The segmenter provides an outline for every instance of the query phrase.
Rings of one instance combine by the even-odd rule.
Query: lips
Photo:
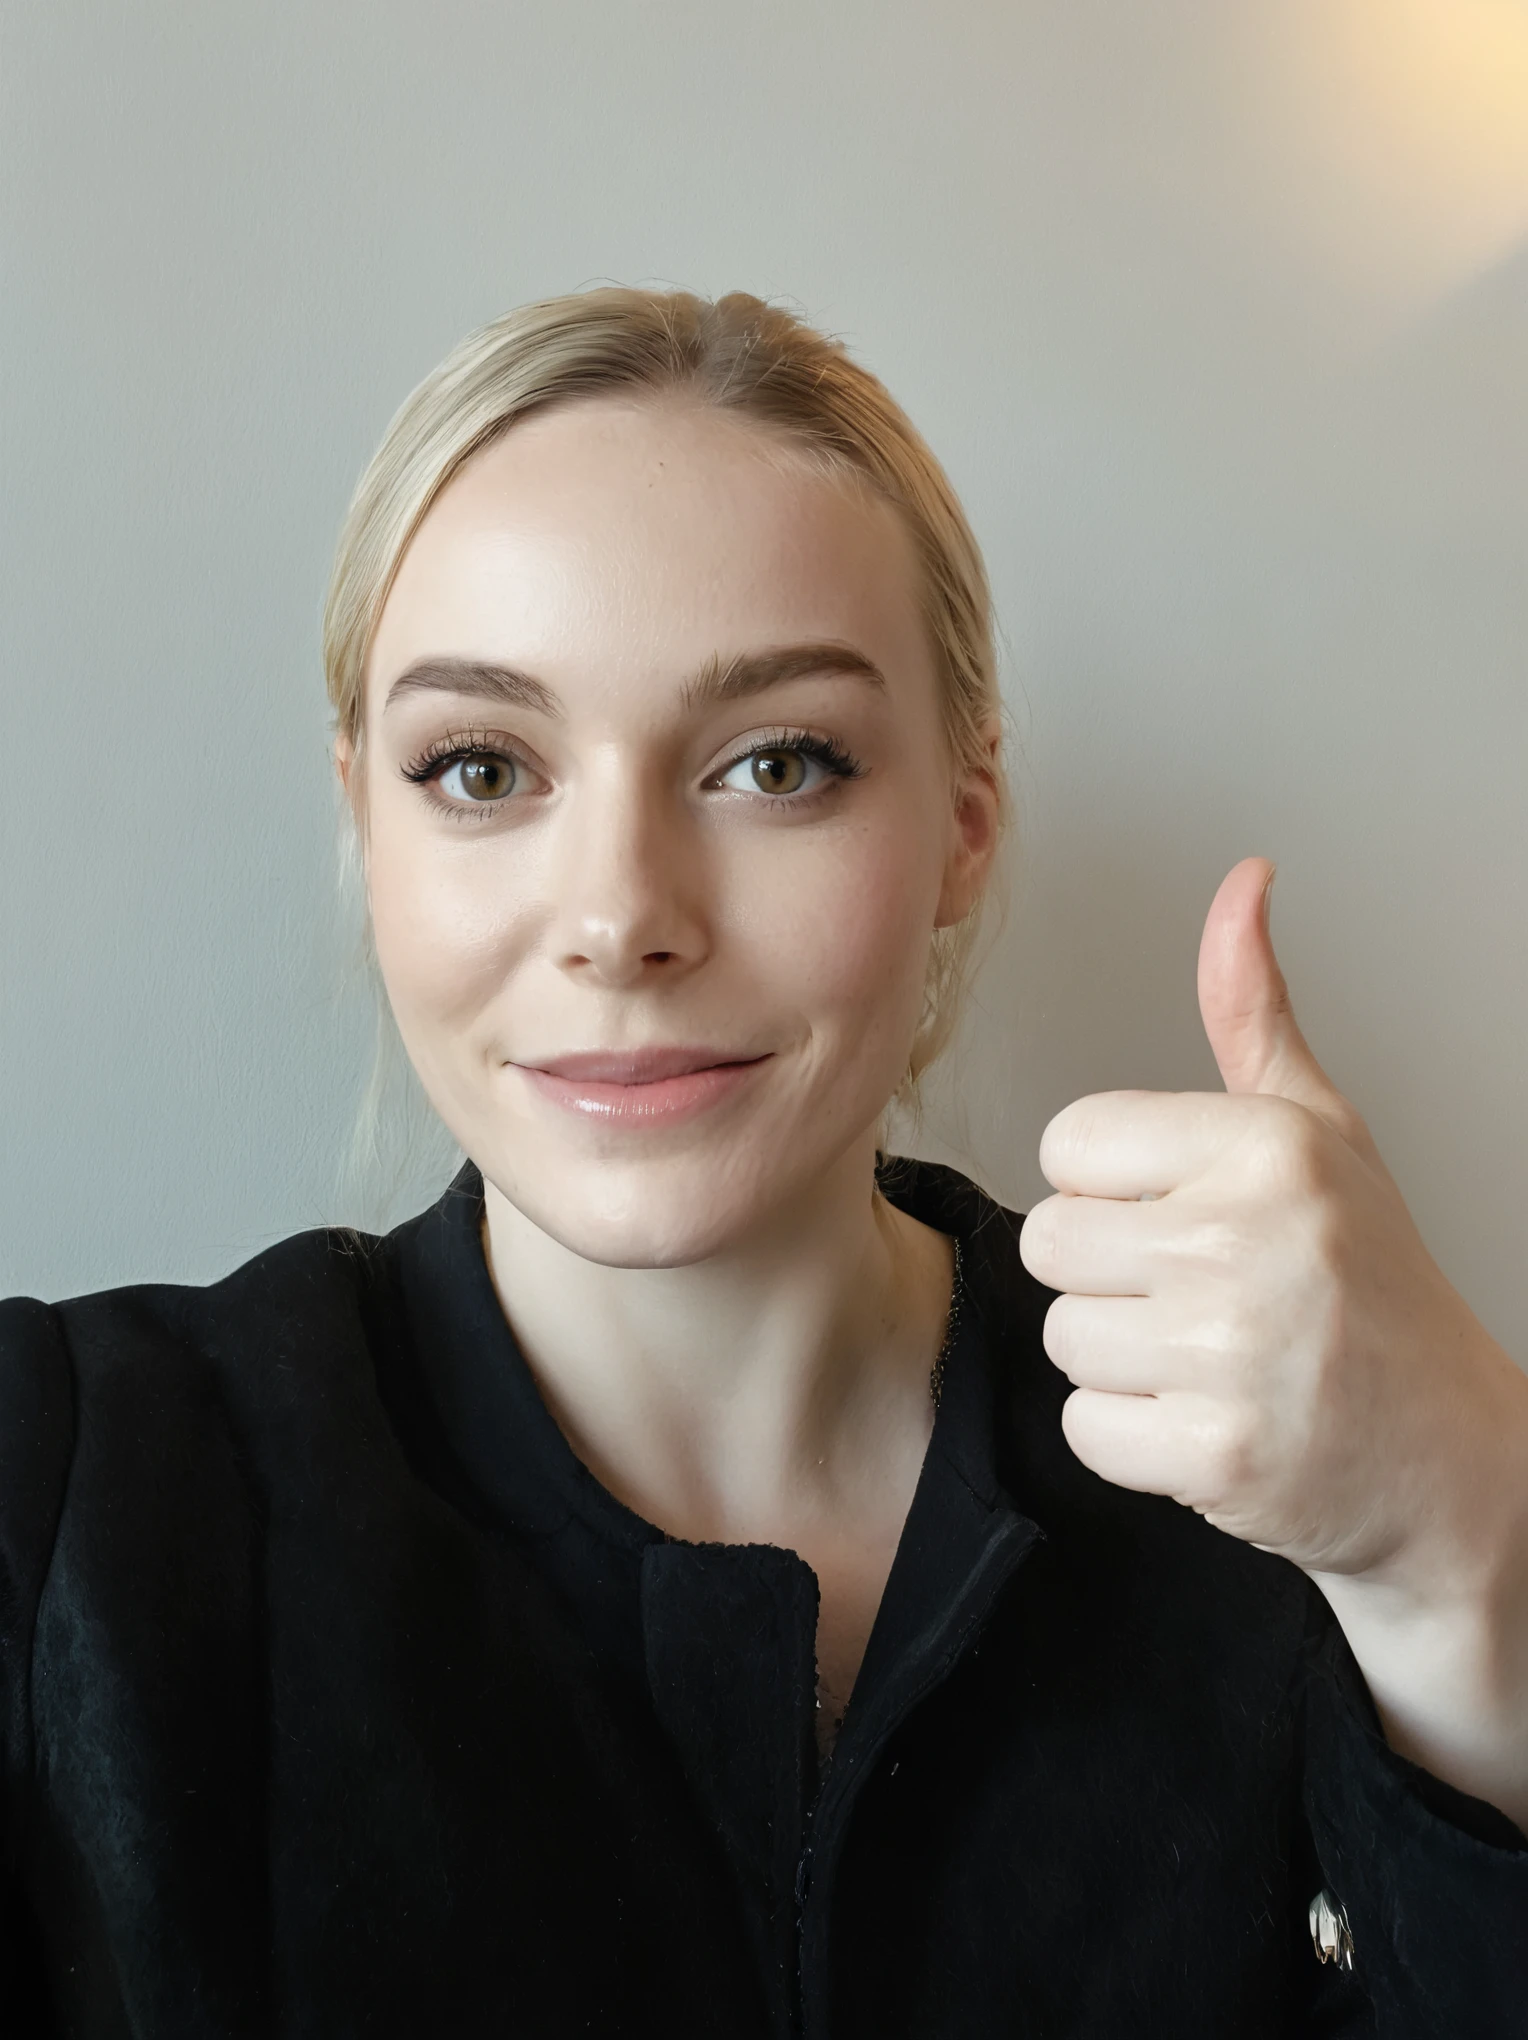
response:
[[[591,1051],[520,1063],[520,1067],[569,1081],[624,1085],[640,1085],[654,1083],[708,1069],[747,1065],[763,1057],[713,1049],[683,1047],[651,1048],[612,1052]]]
[[[615,1051],[590,1051],[517,1064],[532,1092],[552,1105],[590,1121],[637,1130],[689,1120],[720,1106],[750,1085],[771,1054],[740,1056],[730,1050],[677,1046]]]

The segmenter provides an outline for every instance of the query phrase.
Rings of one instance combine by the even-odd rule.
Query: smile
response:
[[[533,1090],[559,1107],[605,1123],[635,1125],[669,1124],[701,1114],[736,1094],[771,1057],[767,1055],[738,1058],[724,1051],[690,1048],[656,1048],[615,1052],[593,1052],[553,1058],[536,1064],[516,1063]]]

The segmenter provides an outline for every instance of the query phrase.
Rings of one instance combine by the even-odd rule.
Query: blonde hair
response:
[[[607,287],[524,305],[471,334],[405,399],[362,477],[342,528],[323,623],[323,658],[338,733],[360,752],[366,659],[383,607],[409,543],[437,496],[470,457],[531,412],[596,396],[682,394],[742,417],[833,469],[865,481],[901,514],[921,564],[923,612],[936,660],[942,721],[955,782],[980,768],[996,773],[1005,819],[1009,801],[1001,759],[989,751],[988,732],[1000,713],[989,586],[980,552],[948,477],[886,388],[838,343],[786,310],[740,292],[710,301],[688,292]],[[957,925],[934,931],[922,1014],[899,1098],[911,1103],[919,1076],[946,1046],[959,1014],[978,930],[979,908]]]

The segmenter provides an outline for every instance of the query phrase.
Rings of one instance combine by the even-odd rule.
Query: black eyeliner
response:
[[[414,784],[424,783],[452,764],[477,756],[505,757],[513,763],[520,763],[519,757],[507,735],[483,730],[449,732],[433,742],[413,760],[400,766],[401,775]]]
[[[865,767],[834,738],[807,731],[780,729],[749,741],[718,769],[718,777],[749,758],[776,752],[791,751],[810,758],[841,779],[861,777]]]

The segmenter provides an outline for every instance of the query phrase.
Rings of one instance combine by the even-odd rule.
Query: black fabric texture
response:
[[[481,1250],[482,1181],[469,1165],[435,1206],[381,1240],[340,1231],[300,1234],[209,1288],[147,1287],[0,1307],[0,2028],[17,2040],[178,2040],[178,2036],[713,2035],[732,2040],[1090,2040],[1093,2035],[1498,2040],[1528,2033],[1528,1842],[1504,1816],[1407,1764],[1384,1745],[1360,1674],[1321,1597],[1295,1568],[1226,1537],[1168,1501],[1108,1487],[1071,1456],[1058,1423],[1067,1388],[1040,1343],[1048,1295],[1021,1268],[1016,1219],[951,1170],[897,1161],[880,1171],[889,1198],[962,1243],[966,1293],[927,1457],[830,1767],[820,1776],[814,1745],[816,1579],[790,1551],[680,1543],[630,1512],[581,1466],[548,1412],[500,1308]],[[1351,1974],[1317,1963],[1305,1915],[1323,1886],[1348,1911],[1356,1956]]]

